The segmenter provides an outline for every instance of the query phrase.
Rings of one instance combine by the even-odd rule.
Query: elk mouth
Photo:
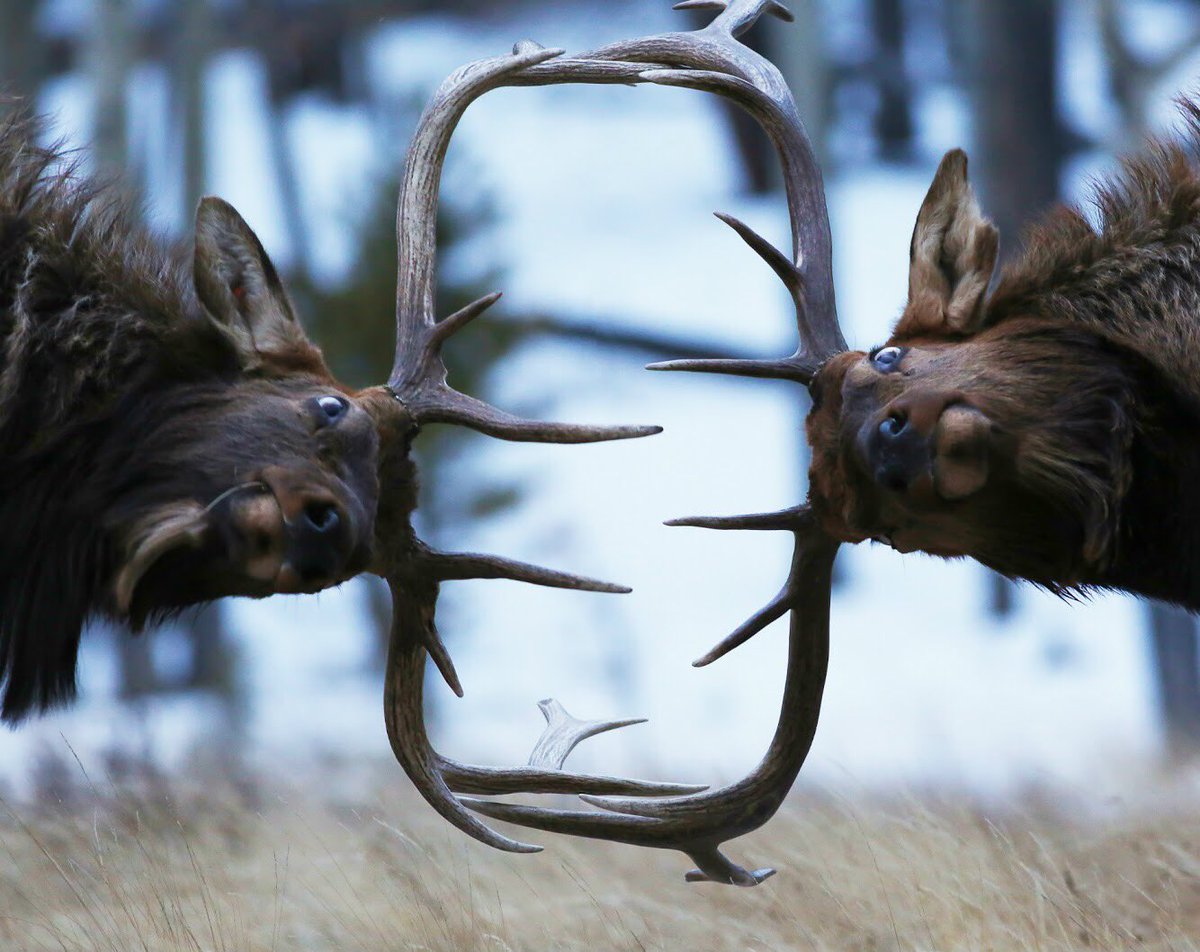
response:
[[[280,467],[266,467],[258,480],[237,487],[223,494],[207,507],[224,546],[227,563],[238,570],[249,583],[264,585],[269,593],[314,593],[343,580],[358,571],[355,542],[360,521],[319,478]]]
[[[258,479],[239,484],[215,496],[206,506],[191,499],[164,505],[140,519],[129,533],[123,561],[117,573],[113,591],[118,613],[128,617],[135,601],[145,601],[143,589],[154,589],[151,600],[168,604],[198,600],[183,597],[182,589],[198,592],[201,600],[228,595],[266,596],[273,594],[314,593],[355,575],[365,557],[362,544],[356,544],[362,520],[318,482],[276,467],[267,467]]]

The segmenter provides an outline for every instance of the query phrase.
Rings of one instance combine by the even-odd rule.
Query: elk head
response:
[[[215,198],[201,201],[197,215],[193,279],[142,239],[113,198],[54,166],[55,152],[35,147],[31,121],[0,121],[0,214],[9,224],[0,270],[0,326],[5,342],[0,362],[0,519],[6,538],[0,549],[0,682],[3,720],[11,722],[73,696],[80,634],[87,617],[102,613],[139,629],[146,621],[219,596],[318,591],[372,566],[379,490],[379,436],[370,401],[337,384],[301,328],[274,268],[254,234],[232,208]]]
[[[138,627],[147,616],[223,595],[265,596],[277,593],[314,592],[348,579],[368,567],[372,551],[378,491],[378,437],[373,419],[354,395],[332,379],[317,348],[306,338],[277,274],[258,239],[233,208],[217,198],[201,201],[196,222],[194,281],[203,317],[237,356],[232,379],[204,380],[162,390],[155,401],[126,409],[119,429],[137,434],[138,454],[119,470],[130,491],[105,513],[118,540],[119,557],[110,592],[116,611]]]
[[[846,542],[875,538],[904,553],[919,550],[944,557],[970,556],[1004,573],[1060,590],[1098,579],[1111,560],[1121,499],[1131,478],[1127,452],[1132,430],[1126,408],[1127,382],[1099,339],[1064,322],[1014,314],[998,320],[985,297],[997,257],[998,231],[982,215],[967,180],[966,155],[957,149],[944,156],[919,212],[911,243],[908,300],[887,342],[867,352],[849,351],[825,361],[811,383],[813,406],[806,425],[812,449],[810,502],[825,531]]]

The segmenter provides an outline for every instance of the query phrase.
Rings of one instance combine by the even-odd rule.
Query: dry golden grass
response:
[[[775,864],[781,873],[756,890],[684,884],[685,856],[542,835],[548,849],[538,856],[505,856],[469,842],[414,799],[395,767],[380,765],[370,794],[334,795],[340,767],[288,787],[198,768],[191,777],[165,779],[143,768],[115,780],[71,779],[32,803],[0,804],[0,949],[129,950],[603,950],[936,949],[940,950],[1193,949],[1200,943],[1200,804],[1110,807],[1103,819],[1088,820],[1043,796],[1027,798],[1022,809],[990,812],[969,804],[912,798],[883,801],[811,795],[796,798],[765,830],[732,844],[735,857]]]

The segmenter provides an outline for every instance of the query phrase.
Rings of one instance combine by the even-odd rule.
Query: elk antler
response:
[[[447,819],[476,838],[505,850],[528,851],[536,849],[498,835],[464,810],[464,804],[485,815],[536,828],[687,852],[699,866],[686,877],[752,886],[773,873],[771,869],[745,870],[721,855],[719,844],[761,826],[776,812],[805,759],[815,731],[827,664],[831,571],[838,543],[822,532],[806,506],[766,515],[678,520],[671,524],[721,528],[790,530],[796,537],[791,572],[778,596],[696,664],[706,664],[745,641],[786,612],[792,611],[788,666],[779,723],[765,758],[748,777],[719,791],[648,801],[605,799],[598,794],[653,796],[705,789],[563,773],[559,768],[568,751],[583,737],[630,722],[586,723],[547,712],[548,728],[528,767],[506,770],[466,767],[432,751],[422,721],[423,656],[428,652],[456,694],[462,692],[433,620],[439,581],[450,578],[499,577],[594,591],[624,591],[614,586],[489,557],[435,555],[416,540],[406,520],[386,519],[395,528],[382,563],[393,593],[394,615],[384,703],[394,752],[422,794]],[[795,303],[799,345],[790,357],[765,361],[718,360],[669,362],[652,368],[785,378],[808,384],[825,358],[846,348],[836,319],[828,221],[820,172],[786,84],[773,65],[735,40],[766,11],[789,21],[792,15],[776,0],[684,0],[677,8],[710,8],[722,11],[707,28],[620,42],[574,59],[525,41],[510,55],[463,66],[442,85],[421,121],[409,157],[398,210],[399,262],[397,360],[387,389],[404,408],[403,456],[415,427],[426,421],[458,422],[507,439],[573,442],[647,435],[655,428],[598,428],[522,422],[449,389],[438,353],[443,341],[494,302],[491,295],[437,324],[433,321],[434,226],[440,167],[454,126],[471,100],[497,86],[563,83],[652,83],[700,89],[727,97],[755,117],[774,141],[783,163],[793,241],[791,258],[733,217],[721,215],[782,279]],[[455,797],[459,793],[573,792],[610,813],[560,811]]]
[[[554,714],[541,746],[562,757],[541,756],[525,767],[503,770],[463,765],[443,757],[431,748],[423,723],[423,675],[427,653],[453,691],[461,697],[462,687],[435,624],[436,603],[441,581],[478,578],[504,578],[555,587],[618,593],[629,589],[493,556],[435,553],[416,538],[410,523],[414,500],[383,496],[377,518],[375,569],[388,580],[394,601],[385,690],[385,717],[393,752],[423,796],[454,825],[487,844],[514,852],[540,849],[501,836],[485,826],[450,793],[577,792],[659,795],[701,790],[705,787],[566,774],[560,769],[563,757],[578,741],[597,732],[637,722],[620,721],[585,724]],[[421,424],[437,422],[459,423],[494,436],[517,441],[576,443],[639,437],[660,432],[660,427],[594,427],[521,420],[450,388],[440,350],[447,339],[485,311],[500,295],[486,296],[439,322],[434,315],[436,216],[441,169],[453,130],[467,106],[485,91],[503,84],[513,73],[559,54],[527,45],[511,55],[465,65],[444,82],[421,118],[408,157],[397,209],[398,265],[396,358],[387,386],[369,396],[381,433],[381,480],[398,487],[414,483],[408,449]]]
[[[648,801],[617,799],[583,794],[584,801],[613,812],[606,814],[553,810],[465,798],[461,802],[490,817],[540,829],[643,846],[674,849],[687,853],[698,866],[686,875],[688,881],[711,881],[744,886],[756,885],[774,873],[772,868],[748,870],[730,861],[719,849],[720,843],[761,827],[777,811],[804,762],[815,734],[828,659],[829,602],[832,567],[838,544],[822,533],[805,507],[761,516],[680,520],[674,523],[719,528],[791,529],[796,539],[790,575],[777,601],[785,607],[768,619],[757,615],[744,634],[733,636],[696,664],[705,664],[744,641],[786,610],[792,610],[787,669],[778,725],[765,757],[748,776],[734,784],[712,792]]]

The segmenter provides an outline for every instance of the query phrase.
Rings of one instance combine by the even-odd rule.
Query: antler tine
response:
[[[629,587],[600,581],[502,557],[475,553],[445,553],[432,550],[420,543],[415,561],[425,573],[439,581],[482,579],[505,579],[549,587],[614,594],[627,594],[632,591]]]
[[[692,662],[693,667],[705,667],[748,641],[765,628],[780,618],[791,608],[792,596],[790,586],[785,586],[761,609],[756,612],[729,635],[702,656]]]
[[[674,527],[679,526],[723,530],[760,530],[767,531],[780,530],[795,531],[802,528],[811,517],[810,509],[806,504],[773,512],[726,516],[699,516],[678,518],[666,521],[665,525]]]
[[[766,12],[791,21],[790,11],[776,0],[687,0],[676,8],[701,8],[721,11],[707,28],[691,32],[675,32],[614,43],[577,58],[543,63],[506,76],[503,81],[512,85],[536,85],[563,82],[605,83],[620,82],[647,82],[693,88],[721,95],[733,101],[759,121],[776,146],[783,168],[794,252],[790,258],[732,217],[721,215],[781,277],[796,303],[799,344],[793,355],[780,361],[734,362],[677,361],[653,365],[651,369],[699,371],[797,380],[808,385],[825,358],[847,349],[837,319],[831,260],[831,239],[821,171],[785,80],[773,64],[736,40]]]
[[[407,396],[396,394],[418,421],[423,423],[440,422],[463,425],[488,435],[512,441],[574,444],[637,438],[662,432],[662,427],[650,425],[616,426],[601,426],[545,422],[522,419],[453,389],[443,382],[425,386]]]
[[[633,780],[562,772],[562,767],[568,755],[583,740],[604,732],[645,722],[645,718],[585,721],[572,717],[556,699],[545,699],[537,703],[546,720],[546,727],[531,753],[528,767],[503,770],[473,767],[442,758],[442,772],[448,786],[457,792],[495,794],[506,792],[569,793],[599,793],[602,787],[612,793],[640,796],[663,796],[702,792],[707,786]]]
[[[424,660],[429,644],[441,645],[434,622],[437,593],[437,583],[410,571],[404,578],[394,574],[389,580],[393,601],[393,620],[389,645],[384,701],[387,730],[394,754],[423,797],[452,824],[485,844],[511,852],[534,852],[541,848],[507,838],[493,832],[462,806],[452,791],[491,795],[514,793],[580,793],[655,796],[688,794],[706,790],[705,786],[570,773],[560,769],[566,756],[581,741],[602,732],[640,723],[645,719],[583,721],[570,717],[555,700],[540,702],[548,723],[528,766],[502,769],[463,764],[438,754],[431,746],[424,724]]]
[[[679,850],[691,856],[699,868],[687,874],[688,881],[709,880],[746,886],[755,885],[774,872],[769,869],[747,870],[728,860],[718,848],[721,843],[761,827],[778,810],[806,757],[816,729],[828,658],[829,603],[832,568],[839,543],[825,535],[808,517],[797,527],[792,567],[785,590],[792,613],[787,672],[776,732],[764,758],[751,774],[737,783],[709,793],[650,801],[602,798],[585,793],[584,801],[612,812],[602,814],[546,809],[464,798],[462,803],[487,816],[527,827],[642,846]]]
[[[646,365],[646,369],[654,371],[673,371],[696,372],[756,378],[781,379],[792,380],[806,385],[810,383],[815,373],[816,365],[802,364],[791,358],[772,360],[763,359],[693,358],[657,362]]]
[[[561,769],[567,757],[578,743],[597,734],[624,727],[645,723],[647,718],[634,718],[615,720],[584,721],[571,716],[556,699],[548,698],[540,701],[538,705],[547,723],[546,729],[531,753],[529,760],[531,766]]]
[[[631,438],[661,433],[661,428],[646,426],[604,427],[546,423],[521,420],[456,391],[448,385],[440,350],[447,339],[481,314],[499,298],[498,293],[483,297],[440,322],[435,319],[436,235],[438,197],[443,163],[453,132],[469,104],[488,91],[503,85],[512,74],[558,56],[563,52],[526,42],[517,45],[511,55],[482,60],[459,69],[441,85],[420,119],[407,159],[397,207],[398,271],[396,317],[397,325],[396,354],[387,389],[402,403],[417,425],[429,422],[459,423],[499,438],[519,441],[579,443]]]

